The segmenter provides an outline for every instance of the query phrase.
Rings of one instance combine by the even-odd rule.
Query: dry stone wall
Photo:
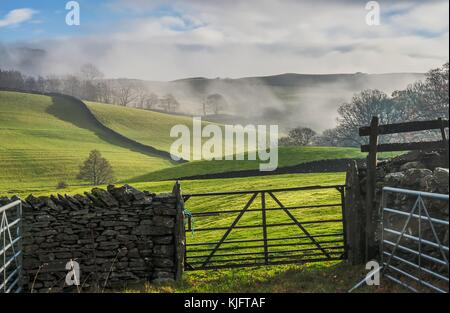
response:
[[[62,195],[43,197],[28,196],[23,202],[23,270],[24,290],[36,292],[52,292],[73,291],[79,289],[96,292],[105,290],[125,288],[135,283],[173,281],[177,275],[176,239],[177,197],[171,193],[157,195],[148,191],[143,192],[126,185],[121,187],[108,186],[107,190],[95,188],[90,192],[83,195]],[[80,286],[66,286],[65,279],[68,272],[65,265],[71,260],[77,261],[80,266]],[[0,200],[4,203],[12,200],[4,198]]]
[[[381,228],[379,227],[381,219],[381,212],[382,188],[386,186],[391,187],[421,191],[445,194],[449,194],[449,178],[448,161],[445,150],[441,152],[437,151],[431,152],[416,151],[378,162],[376,174],[375,210],[371,212],[370,220],[376,227],[375,242],[367,243],[371,248],[378,252],[381,235]],[[449,219],[449,209],[448,202],[444,201],[426,201],[430,216],[437,218],[447,220]],[[406,212],[410,212],[417,198],[401,195],[391,196],[386,200],[389,205]],[[358,168],[358,174],[359,186],[352,186],[352,188],[359,190],[359,198],[364,200],[366,193],[366,172],[365,168]],[[405,220],[403,217],[393,216],[385,216],[384,222],[389,228],[398,229],[404,224]],[[448,227],[441,227],[437,226],[438,235],[440,240],[446,245],[448,245]],[[432,231],[429,225],[423,224],[424,238],[435,242]],[[437,256],[438,251],[430,251],[430,254]],[[414,234],[417,230],[412,227],[409,231]],[[363,202],[359,210],[364,211]]]

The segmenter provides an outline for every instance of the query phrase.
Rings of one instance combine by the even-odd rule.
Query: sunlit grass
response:
[[[80,110],[78,106],[69,101],[61,99],[54,103],[51,97],[20,93],[1,91],[0,96],[0,193],[17,193],[41,189],[54,190],[57,183],[62,180],[69,184],[79,185],[84,183],[76,179],[79,167],[92,149],[98,149],[111,163],[118,180],[130,178],[154,170],[168,167],[172,165],[170,161],[136,152],[121,146],[116,140],[100,129]]]
[[[121,292],[156,293],[250,293],[256,292],[261,293],[346,293],[358,282],[364,278],[367,272],[363,266],[352,266],[343,262],[324,262],[318,263],[295,264],[274,266],[265,266],[249,268],[241,268],[185,272],[182,281],[178,283],[158,285],[148,283],[129,287],[124,290],[117,290]],[[383,279],[380,286],[364,286],[354,291],[355,293],[390,292],[406,292],[402,288]]]

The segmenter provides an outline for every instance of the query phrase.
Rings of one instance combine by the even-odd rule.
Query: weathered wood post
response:
[[[365,212],[366,221],[365,238],[365,256],[367,262],[374,257],[376,253],[375,240],[374,213],[374,203],[376,180],[377,157],[378,135],[379,120],[377,116],[373,116],[370,124],[369,147],[369,153],[367,157],[366,191]]]
[[[176,268],[175,279],[177,282],[181,281],[184,269],[185,249],[186,241],[184,219],[184,202],[179,183],[177,179],[172,191],[176,198],[176,211],[177,209],[176,217],[174,237],[175,247],[175,254]]]
[[[347,170],[346,179],[345,206],[346,231],[347,249],[347,259],[350,264],[355,265],[364,263],[365,257],[365,215],[363,201],[361,201],[361,197],[360,182],[358,172],[357,163],[353,160],[349,165]]]
[[[438,118],[438,119],[440,123],[440,128],[442,139],[442,144],[444,153],[445,151],[446,157],[446,167],[450,166],[449,165],[449,148],[448,141],[446,137],[445,126],[446,128],[446,126],[443,119],[442,118]]]

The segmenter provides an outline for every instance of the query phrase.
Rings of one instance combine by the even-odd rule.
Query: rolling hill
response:
[[[79,167],[92,149],[98,149],[111,163],[115,172],[116,180],[122,182],[144,182],[246,170],[258,169],[260,161],[195,161],[176,165],[165,155],[153,153],[160,151],[167,154],[171,143],[174,139],[169,136],[171,127],[176,124],[191,125],[192,121],[189,117],[148,111],[97,103],[83,103],[75,99],[55,94],[50,96],[4,91],[0,91],[0,192],[4,193],[55,190],[57,182],[64,181],[74,187],[86,184],[75,178]],[[281,147],[279,151],[279,168],[314,161],[341,158],[361,158],[365,155],[355,148],[315,147]]]
[[[117,179],[126,179],[148,172],[173,166],[171,161],[142,151],[137,147],[110,133],[95,123],[91,116],[78,105],[64,98],[21,93],[0,91],[0,191],[20,190],[46,187],[54,189],[57,183],[62,180],[70,184],[82,184],[75,178],[79,167],[91,149],[98,149],[111,162]]]
[[[170,130],[175,125],[186,125],[192,131],[192,118],[188,116],[177,115],[169,114],[146,110],[122,107],[122,106],[101,103],[91,102],[85,102],[89,109],[102,124],[111,129],[135,141],[145,145],[151,146],[170,153],[170,146],[176,138],[170,138]],[[202,127],[210,123],[202,122]],[[191,158],[193,153],[198,154],[191,149]]]

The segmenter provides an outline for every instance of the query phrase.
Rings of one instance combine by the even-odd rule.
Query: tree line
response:
[[[180,103],[173,94],[169,93],[162,96],[150,91],[143,81],[124,79],[105,79],[103,74],[94,64],[85,64],[80,68],[79,73],[60,76],[52,75],[44,76],[28,76],[16,70],[4,70],[0,69],[0,88],[4,88],[45,93],[55,92],[70,95],[83,100],[114,104],[126,107],[133,107],[142,109],[159,110],[172,113],[180,110]],[[212,114],[218,114],[229,106],[223,95],[216,93],[205,95],[201,108],[203,115]]]
[[[178,111],[180,104],[176,98],[170,93],[161,97],[147,89],[143,82],[125,79],[105,79],[103,73],[91,64],[85,64],[80,69],[79,73],[60,76],[50,75],[45,77],[41,76],[27,76],[16,70],[0,70],[0,88],[6,88],[47,93],[56,92],[73,96],[84,100],[93,101],[145,109],[157,109],[168,112],[174,112]]]
[[[390,96],[380,90],[372,89],[364,90],[354,96],[350,102],[341,104],[338,108],[337,127],[325,130],[320,135],[310,128],[300,127],[291,129],[286,137],[280,139],[280,145],[311,145],[334,146],[357,146],[367,143],[367,137],[359,137],[359,127],[369,125],[373,116],[378,116],[381,124],[386,124],[442,118],[448,119],[449,115],[449,62],[442,66],[431,70],[426,73],[424,81],[418,81],[408,85],[406,89],[393,92]],[[386,135],[381,138],[385,142],[395,141],[401,142],[426,140],[440,138],[440,132],[430,131],[426,133],[417,134],[411,133]]]

